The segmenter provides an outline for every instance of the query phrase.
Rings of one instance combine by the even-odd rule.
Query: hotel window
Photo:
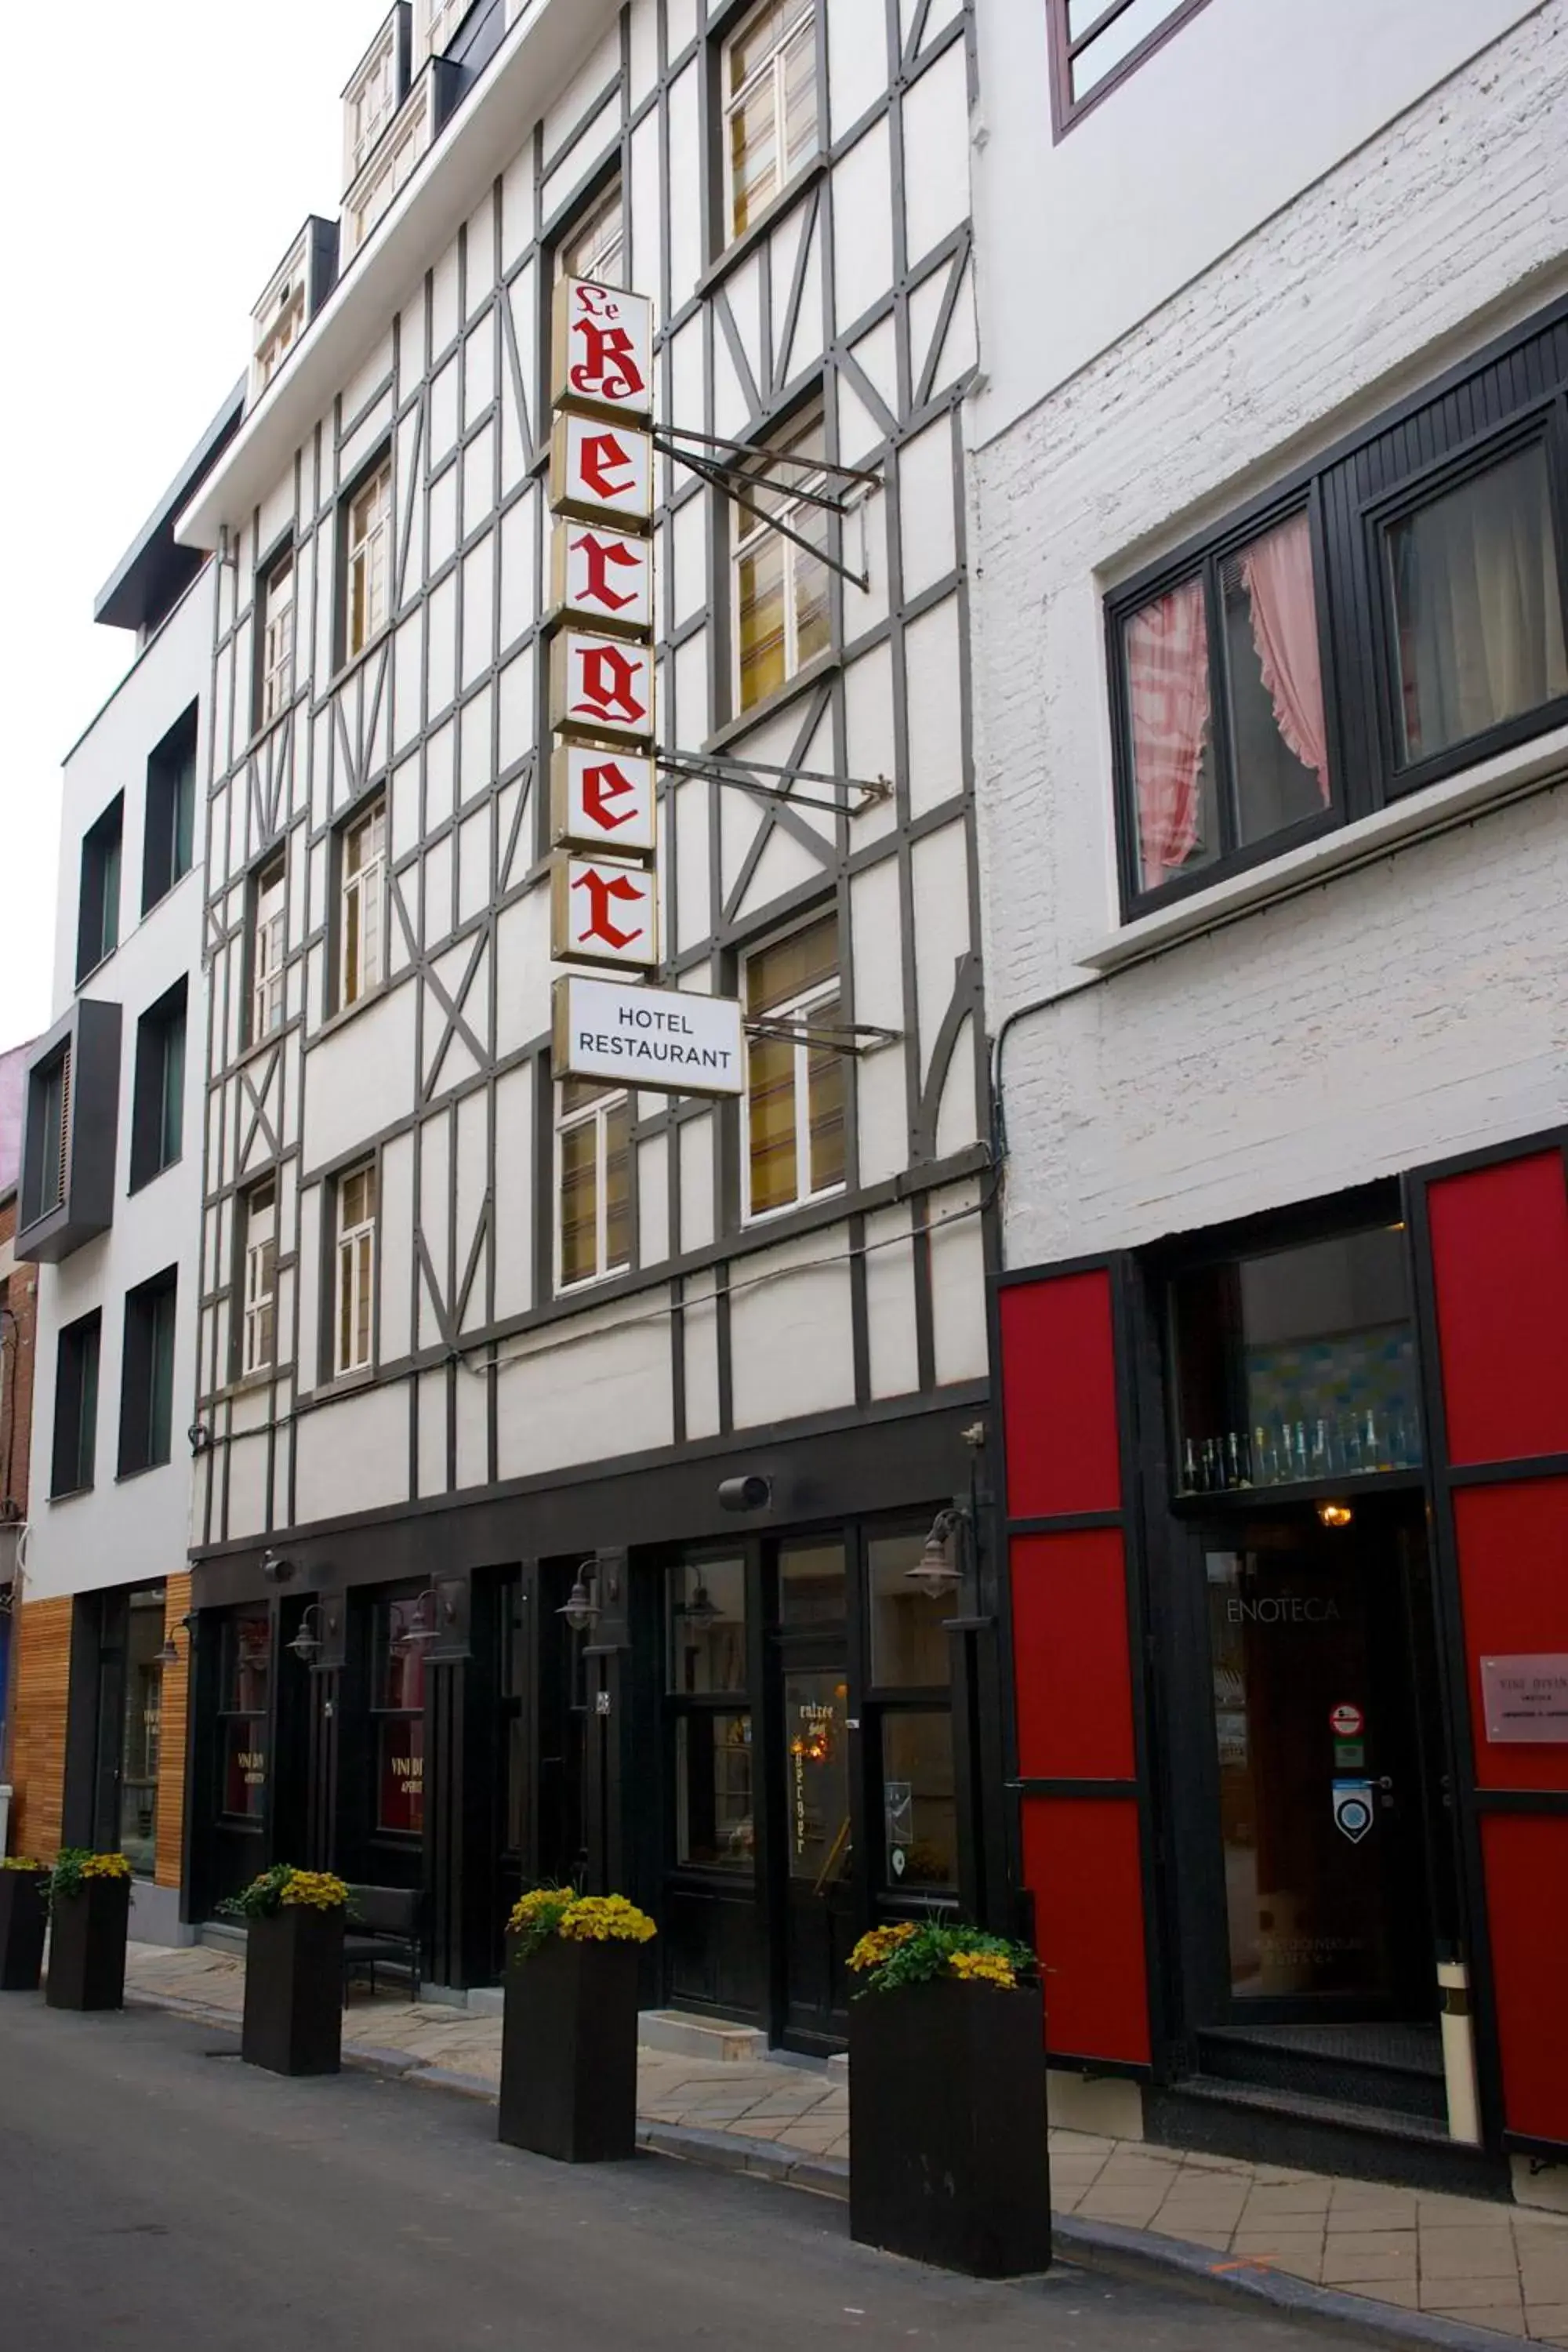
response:
[[[677,1867],[751,1875],[755,1866],[755,1807],[746,1611],[746,1562],[738,1558],[693,1559],[666,1571],[666,1685],[673,1731],[674,1788],[674,1861]]]
[[[624,285],[626,259],[624,206],[619,174],[592,201],[581,218],[570,226],[555,247],[555,272],[557,278],[571,277],[615,286]]]
[[[303,330],[306,320],[307,291],[303,266],[299,274],[282,284],[268,322],[260,331],[255,350],[254,376],[257,394],[266,389]]]
[[[345,93],[345,184],[358,175],[392,120],[398,103],[398,29],[395,13],[387,24],[374,53],[360,67]]]
[[[746,1112],[745,1213],[754,1217],[832,1192],[845,1182],[846,1090],[843,1053],[821,1034],[835,1028],[840,1011],[837,917],[826,916],[753,952],[744,961],[743,1001],[748,1023],[765,1023],[771,1034],[751,1036],[748,1045]]]
[[[424,1734],[425,1654],[430,1633],[428,1595],[417,1594],[384,1601],[377,1609],[374,1703],[377,1759],[375,1830],[380,1834],[418,1837],[424,1824]]]
[[[430,132],[430,86],[427,79],[411,96],[402,122],[388,133],[357,183],[350,191],[345,205],[346,259],[353,258],[390,208],[428,147]]]
[[[357,1003],[379,985],[383,975],[383,944],[385,886],[385,802],[378,797],[371,808],[342,828],[339,844],[340,874],[338,1000],[340,1009]]]
[[[762,0],[723,45],[721,72],[726,138],[727,242],[740,237],[818,148],[816,0]]]
[[[761,451],[742,493],[758,511],[734,507],[731,606],[735,656],[734,693],[737,711],[745,711],[777,691],[832,645],[828,569],[821,557],[770,526],[776,521],[818,548],[826,548],[828,516],[801,493],[821,493],[824,478],[811,467],[825,457],[823,415],[819,404],[796,419]]]
[[[239,1821],[258,1821],[265,1812],[272,1633],[268,1611],[259,1609],[232,1614],[224,1624],[220,1691],[220,1737],[221,1810],[226,1816]]]
[[[57,1498],[89,1489],[94,1484],[101,1320],[100,1311],[95,1311],[61,1329],[58,1338],[50,1497]]]
[[[345,503],[342,632],[342,658],[349,661],[360,654],[386,623],[388,617],[392,557],[392,462],[389,455],[379,461],[366,478],[349,496]]]
[[[170,1462],[172,1447],[177,1270],[172,1266],[126,1294],[118,1469],[121,1478]]]
[[[153,752],[147,764],[144,827],[142,912],[145,915],[189,870],[193,865],[197,744],[197,709],[194,702]]]
[[[241,1377],[248,1377],[272,1369],[276,1354],[277,1196],[275,1179],[254,1186],[243,1202],[243,1282],[240,1359]]]
[[[472,5],[472,0],[416,0],[415,70],[429,57],[441,54]]]
[[[117,950],[123,820],[123,793],[114,799],[83,837],[80,863],[77,971],[78,983]]]
[[[557,1092],[558,1234],[558,1280],[563,1288],[616,1272],[630,1265],[632,1253],[632,1210],[630,1188],[631,1104],[626,1092],[570,1076],[560,1082]]]
[[[1047,0],[1051,53],[1052,98],[1056,133],[1059,137],[1087,109],[1125,78],[1181,24],[1205,5],[1205,0]]]
[[[277,719],[292,699],[294,682],[297,570],[295,550],[287,549],[259,579],[257,596],[258,671],[254,731],[258,731]]]
[[[181,1159],[183,1149],[183,1123],[186,1043],[187,980],[184,976],[138,1020],[130,1162],[130,1190],[135,1192]]]
[[[1553,335],[1537,327],[1373,424],[1268,499],[1108,599],[1124,909],[1130,917],[1358,818],[1568,719],[1564,488],[1554,471],[1539,383],[1568,380]]]
[[[377,1211],[376,1170],[372,1162],[339,1177],[335,1188],[334,1304],[332,1370],[335,1377],[364,1369],[372,1363]]]
[[[250,935],[249,1044],[256,1044],[280,1027],[286,1013],[286,860],[281,854],[261,867],[253,879]]]

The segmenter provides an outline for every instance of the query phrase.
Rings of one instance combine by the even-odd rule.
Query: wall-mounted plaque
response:
[[[1482,1657],[1479,1662],[1487,1740],[1492,1744],[1568,1744],[1568,1654],[1538,1654]]]

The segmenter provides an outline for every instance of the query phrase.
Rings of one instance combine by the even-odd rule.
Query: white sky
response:
[[[62,757],[135,656],[133,635],[92,625],[92,601],[247,363],[249,309],[307,212],[334,213],[341,192],[342,113],[336,97],[385,14],[385,0],[81,0],[51,31],[52,9],[36,17],[0,156],[0,215],[10,221],[0,374],[0,445],[9,454],[0,583],[0,1052],[48,1024]]]

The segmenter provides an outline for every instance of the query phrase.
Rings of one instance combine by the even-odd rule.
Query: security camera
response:
[[[721,1507],[730,1511],[755,1511],[768,1507],[772,1499],[772,1480],[760,1475],[749,1475],[722,1480],[717,1489]]]
[[[294,1562],[274,1550],[268,1550],[261,1559],[261,1576],[269,1583],[281,1584],[292,1580],[295,1572]]]

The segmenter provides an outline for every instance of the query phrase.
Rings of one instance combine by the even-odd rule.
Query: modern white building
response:
[[[961,408],[976,361],[968,193],[973,26],[963,0],[889,7],[861,0],[487,0],[387,15],[348,84],[334,283],[328,227],[308,223],[257,307],[247,414],[179,525],[184,543],[219,554],[206,916],[212,965],[198,1403],[196,1717],[190,1910],[198,1918],[265,1857],[425,1891],[427,1974],[453,1987],[492,1979],[519,1881],[583,1873],[637,1895],[662,1921],[647,1994],[821,2048],[844,2033],[846,1949],[868,1919],[943,1899],[1005,1899],[985,1813],[977,1638],[943,1633],[953,1602],[910,1583],[936,1517],[985,1478],[986,1073],[979,982]],[[566,278],[652,301],[658,983],[740,1003],[749,1026],[739,1096],[673,1095],[563,1076],[552,1061],[552,733],[551,318]],[[604,492],[635,483],[613,435],[593,459]],[[973,1518],[943,1525],[966,1577]]]
[[[124,1850],[134,1866],[133,1933],[152,1941],[178,1939],[188,1563],[201,1204],[204,797],[197,783],[207,753],[215,567],[174,541],[173,524],[240,419],[240,394],[226,402],[95,604],[97,621],[137,633],[132,665],[64,761],[51,1029],[28,1051],[16,1255],[38,1262],[30,1515],[16,1573],[21,1599],[14,1758],[21,1836],[46,1852],[58,1843]]]
[[[1101,2116],[1216,2147],[1265,2146],[1452,2177],[1568,2152],[1560,1891],[1568,1882],[1568,1721],[1508,1695],[1548,1686],[1568,1648],[1568,958],[1560,910],[1568,877],[1568,7],[1542,0],[980,0],[976,228],[984,381],[969,404],[979,797],[1006,1272],[997,1297],[1007,1455],[1022,1865],[1044,1939],[1054,2061],[1091,2083]]]

